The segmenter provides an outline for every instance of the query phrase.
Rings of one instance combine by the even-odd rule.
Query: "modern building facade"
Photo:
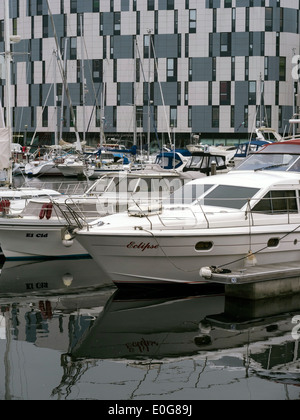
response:
[[[21,35],[21,41],[13,45],[12,86],[14,132],[28,135],[28,139],[35,133],[42,139],[54,140],[56,134],[66,139],[74,136],[74,124],[81,135],[89,142],[99,142],[102,130],[107,137],[128,138],[137,143],[142,138],[154,141],[168,135],[182,144],[196,134],[204,141],[217,142],[229,142],[247,138],[257,125],[265,124],[284,134],[289,128],[288,121],[297,111],[298,73],[300,38],[300,0],[10,0],[10,33]],[[0,6],[0,51],[4,51],[4,12]],[[5,106],[5,79],[1,79],[0,98]],[[70,109],[70,102],[76,119],[74,123]]]

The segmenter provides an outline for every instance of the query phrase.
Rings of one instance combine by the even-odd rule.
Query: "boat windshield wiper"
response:
[[[266,170],[275,168],[289,165],[287,164],[279,164],[275,165],[270,165],[268,166],[255,169],[254,171]]]

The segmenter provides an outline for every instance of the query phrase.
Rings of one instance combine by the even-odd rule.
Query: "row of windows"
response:
[[[36,15],[43,15],[43,0],[28,0],[28,15],[31,15],[33,10],[33,6],[37,7],[36,8]],[[71,13],[78,13],[78,0],[61,0],[60,5],[60,13],[64,14],[65,2],[69,1]],[[266,0],[261,0],[259,4],[253,0],[249,0],[249,7],[266,7]],[[155,0],[147,0],[147,10],[152,11],[156,9],[157,5]],[[100,11],[100,0],[93,0],[92,7],[92,11],[95,13]],[[166,10],[174,10],[175,6],[175,0],[166,0]],[[224,0],[224,8],[232,8],[233,4],[232,0]],[[132,10],[137,12],[137,0],[132,0]],[[214,0],[208,0],[208,8],[214,8]],[[113,12],[114,10],[114,0],[110,0],[110,11]],[[188,9],[190,8],[189,0],[185,0],[185,8]],[[276,0],[276,7],[282,6],[280,0]],[[17,1],[17,9],[19,12],[19,0],[15,0]],[[300,0],[299,5],[298,9],[300,9]]]
[[[276,31],[283,32],[285,29],[289,31],[289,28],[284,28],[284,9],[280,7],[280,28],[275,27],[273,18],[274,10],[272,7],[265,7],[265,32]],[[121,12],[113,12],[113,22],[112,33],[105,33],[104,28],[104,15],[106,14],[101,12],[99,20],[99,35],[121,35]],[[189,33],[197,33],[197,9],[189,9]],[[84,31],[84,20],[82,13],[77,13],[77,36],[81,36]],[[43,38],[47,38],[49,34],[50,19],[48,15],[43,15]],[[174,34],[178,34],[179,20],[178,10],[174,10]],[[249,32],[250,26],[250,9],[246,7],[245,28],[245,32]],[[159,22],[159,11],[155,11],[154,16],[154,34],[158,34]],[[217,9],[213,9],[213,23],[212,32],[217,34]],[[236,28],[236,9],[232,8],[232,26],[230,34],[235,32]],[[141,23],[140,12],[137,12],[136,21],[136,33],[138,36],[141,32]],[[299,10],[296,10],[295,27],[296,34],[300,32],[299,23]],[[4,41],[4,22],[3,19],[0,23],[0,41]],[[18,18],[13,18],[13,34],[17,34],[18,31],[17,26]],[[67,25],[67,15],[64,15],[64,26],[63,33],[65,38],[67,35],[66,31]],[[34,26],[35,21],[32,15],[31,32],[31,37],[34,38],[35,29]],[[229,41],[223,38],[223,43],[226,43],[227,47],[226,52],[229,53]],[[249,43],[251,44],[251,39]]]
[[[136,106],[136,128],[144,128],[145,117],[147,113],[146,108],[142,106]],[[211,121],[210,123],[212,128],[219,128],[220,124],[220,106],[212,106],[211,111]],[[169,116],[169,126],[175,129],[178,125],[178,108],[175,106],[171,106]],[[71,113],[68,107],[64,106],[63,113],[63,127],[74,126]],[[117,122],[118,108],[114,105],[112,108],[112,121],[108,122],[104,122],[104,128],[117,128]],[[43,107],[41,126],[44,127],[49,127],[49,107]],[[102,122],[103,124],[101,108],[97,108],[94,114],[94,119],[95,127],[99,127]],[[189,106],[188,109],[188,116],[187,127],[192,128],[193,126],[193,107]],[[151,118],[153,121],[155,127],[157,127],[157,106],[151,106]],[[233,129],[235,126],[235,107],[231,105],[230,116],[230,125]],[[36,107],[30,107],[31,111],[31,126],[36,127]],[[243,125],[246,129],[248,126],[248,106],[244,106],[244,120],[241,125]],[[265,106],[265,120],[271,121],[271,113],[272,111],[271,106]],[[282,108],[279,107],[278,112],[279,126],[282,126]],[[13,116],[13,125],[16,126],[16,117],[17,109],[14,109]],[[78,107],[74,106],[73,110],[75,114],[75,118],[77,119],[77,115]]]

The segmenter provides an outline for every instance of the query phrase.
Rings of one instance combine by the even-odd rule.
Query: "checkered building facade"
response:
[[[12,45],[13,56],[12,75],[13,120],[15,132],[24,131],[53,134],[62,123],[64,135],[74,130],[67,99],[63,94],[64,89],[57,61],[56,46],[50,11],[52,15],[63,66],[66,71],[68,86],[79,132],[97,139],[101,126],[106,134],[121,136],[136,131],[138,135],[151,131],[151,137],[172,131],[178,138],[188,138],[193,134],[201,134],[201,138],[248,136],[261,121],[283,133],[288,128],[288,121],[297,110],[298,74],[297,70],[300,40],[300,0],[47,0],[10,0],[11,33],[21,35],[21,42]],[[4,51],[4,10],[0,10],[0,51]],[[1,80],[0,99],[5,106],[5,81]]]

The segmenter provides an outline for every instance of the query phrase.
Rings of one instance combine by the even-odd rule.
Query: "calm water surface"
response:
[[[119,291],[97,276],[97,268],[92,260],[75,260],[55,261],[37,262],[4,262],[0,277],[0,399],[45,400],[86,399],[109,400],[164,400],[265,399],[274,400],[299,399],[300,369],[298,342],[292,335],[292,319],[296,313],[300,314],[300,296],[295,296],[277,301],[249,303],[229,299],[221,293],[210,294],[192,293],[181,294]]]
[[[209,293],[199,290],[191,290],[180,293],[143,291],[138,293],[118,291],[107,279],[100,277],[97,266],[92,259],[78,260],[59,260],[32,262],[1,262],[0,289],[0,400],[83,400],[94,399],[104,401],[191,401],[224,399],[235,400],[298,400],[300,395],[300,360],[299,339],[292,332],[298,332],[297,326],[300,322],[294,317],[300,314],[300,295],[261,302],[252,302],[230,299],[218,290]]]

